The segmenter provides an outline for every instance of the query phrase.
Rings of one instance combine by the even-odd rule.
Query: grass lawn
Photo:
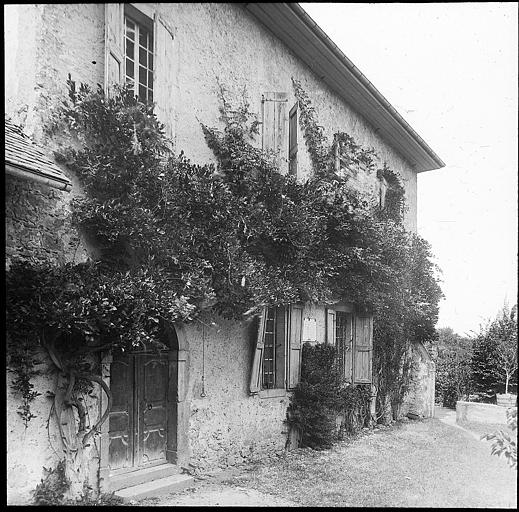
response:
[[[479,441],[460,430],[434,419],[406,423],[364,435],[354,440],[344,441],[332,449],[320,452],[309,450],[297,450],[268,465],[259,465],[232,478],[226,485],[235,485],[288,499],[304,506],[415,507],[491,507],[516,508],[517,496],[517,472],[509,468],[504,460],[490,455],[490,443]]]

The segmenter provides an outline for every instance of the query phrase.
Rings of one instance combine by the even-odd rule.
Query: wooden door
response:
[[[115,355],[111,367],[110,385],[113,398],[113,403],[109,418],[109,470],[131,470],[146,466],[166,462],[167,432],[167,400],[169,365],[167,353],[137,353]]]

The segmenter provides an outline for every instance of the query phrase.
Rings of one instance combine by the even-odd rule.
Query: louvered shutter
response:
[[[372,338],[373,334],[373,316],[356,316],[354,328],[354,344],[353,348],[354,354],[354,383],[372,383],[372,352],[373,342]]]
[[[174,115],[174,72],[175,68],[174,37],[173,30],[156,12],[154,20],[154,28],[155,42],[154,55],[155,53],[154,68],[153,97],[155,104],[155,112],[160,122],[164,123],[166,135],[171,138],[173,137]]]
[[[288,347],[288,370],[287,389],[294,389],[300,381],[301,353],[302,327],[303,315],[303,306],[293,305],[290,308],[289,340]]]
[[[276,153],[276,162],[282,174],[288,173],[288,114],[287,110],[288,98],[286,93],[276,93],[264,93],[262,99],[262,147],[264,151],[271,150]]]
[[[104,88],[107,93],[114,83],[119,84],[123,84],[124,74],[124,49],[123,45],[124,35],[124,4],[120,3],[107,3],[105,6],[105,67]]]
[[[261,388],[261,369],[264,345],[264,336],[267,310],[266,307],[262,312],[259,318],[259,323],[257,337],[254,352],[251,371],[250,386],[250,393],[257,393]]]
[[[326,309],[326,343],[330,345],[335,346],[336,340],[335,342],[336,330],[336,315],[335,310],[330,309]]]

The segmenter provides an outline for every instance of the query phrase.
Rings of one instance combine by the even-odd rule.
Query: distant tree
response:
[[[497,393],[503,392],[507,393],[511,390],[517,390],[518,349],[517,332],[517,305],[513,306],[511,310],[505,305],[493,321],[482,327],[474,343],[474,353],[472,359],[472,369],[476,389],[481,393],[485,394],[487,398],[492,398]]]
[[[438,329],[438,334],[436,368],[436,395],[437,401],[441,402],[444,406],[454,408],[457,401],[464,398],[467,399],[471,392],[472,388],[472,374],[471,370],[472,348],[472,339],[458,335],[450,327]]]

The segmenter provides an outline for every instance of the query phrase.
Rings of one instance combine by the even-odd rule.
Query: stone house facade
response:
[[[215,162],[199,125],[219,126],[218,91],[223,84],[231,98],[239,99],[245,86],[251,110],[258,113],[264,126],[256,144],[278,151],[281,172],[293,172],[303,181],[311,170],[310,160],[297,119],[298,111],[291,78],[298,79],[311,98],[328,136],[340,130],[350,133],[362,146],[373,147],[382,161],[399,173],[404,184],[407,208],[404,221],[407,229],[416,230],[417,173],[442,167],[444,163],[297,4],[47,4],[6,6],[6,82],[5,109],[9,119],[41,146],[50,160],[58,142],[47,138],[44,128],[52,111],[66,93],[66,77],[95,86],[131,80],[139,97],[152,100],[177,153],[181,150],[195,163]],[[167,473],[164,467],[207,468],[234,463],[263,453],[284,450],[290,437],[285,422],[291,389],[298,382],[301,343],[305,341],[336,343],[339,331],[348,341],[350,373],[353,382],[371,382],[372,318],[356,312],[352,304],[342,303],[332,308],[316,305],[295,305],[285,309],[267,309],[257,324],[234,322],[206,314],[200,322],[172,327],[168,352],[157,358],[144,354],[123,358],[103,355],[103,377],[114,393],[114,407],[91,454],[85,476],[102,490],[116,490],[144,480],[154,466]],[[75,175],[53,163],[71,184],[71,191],[59,190],[28,175],[15,175],[6,167],[6,239],[7,265],[15,258],[49,259],[57,263],[84,261],[96,251],[71,227],[69,218],[70,200],[82,191]],[[55,427],[45,428],[51,404],[42,397],[35,401],[36,418],[24,429],[16,412],[17,398],[8,390],[8,486],[11,503],[27,502],[29,492],[42,478],[42,468],[54,465],[58,457],[55,447],[60,445]],[[433,414],[423,390],[430,394],[431,380],[422,370],[409,402],[419,416]],[[358,172],[354,183],[367,194],[380,196],[385,185],[372,173]],[[93,415],[105,409],[101,391],[88,405]],[[36,387],[44,392],[52,385],[52,377],[44,373],[37,378]],[[148,423],[134,419],[149,412],[156,417]],[[127,389],[136,390],[128,403]]]

